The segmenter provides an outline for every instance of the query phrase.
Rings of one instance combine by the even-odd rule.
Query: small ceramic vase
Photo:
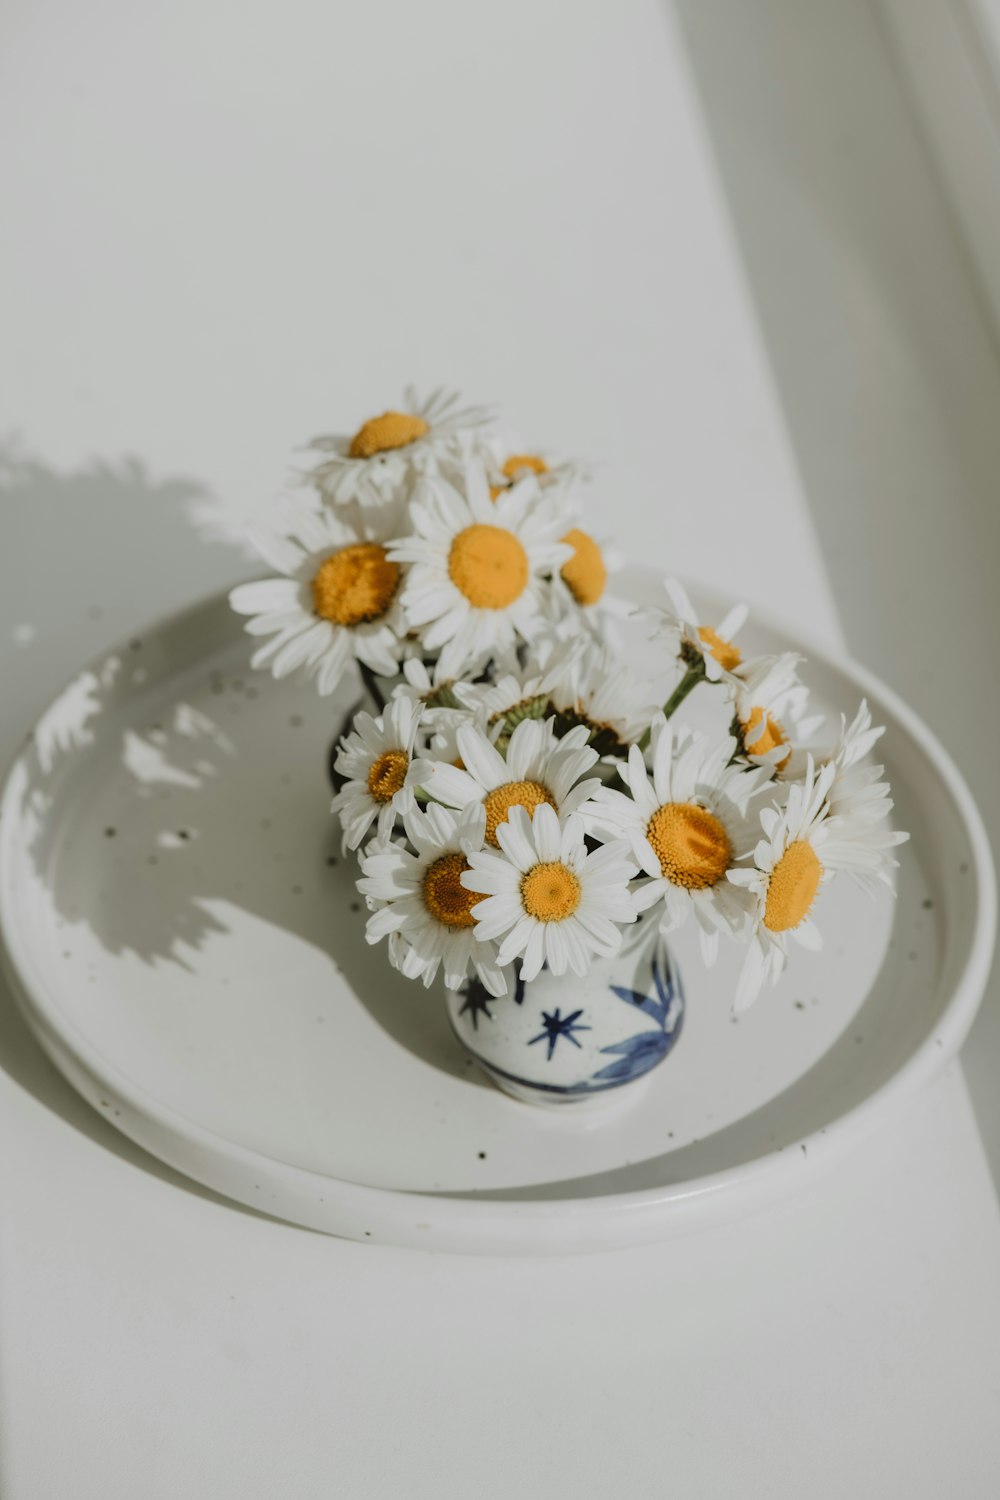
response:
[[[478,981],[471,981],[464,990],[447,995],[449,1018],[460,1042],[500,1089],[522,1102],[545,1106],[579,1106],[630,1097],[671,1052],[682,1030],[685,1002],[679,971],[654,919],[643,918],[627,930],[622,948],[612,959],[595,961],[584,979],[572,974],[557,977],[545,969],[527,984],[516,976],[510,996],[499,1000],[489,995]]]

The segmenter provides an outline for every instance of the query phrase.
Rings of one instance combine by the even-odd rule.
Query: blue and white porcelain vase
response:
[[[448,1013],[457,1038],[500,1089],[523,1102],[545,1106],[575,1106],[626,1097],[671,1053],[682,1031],[685,1003],[680,974],[654,919],[645,918],[627,930],[623,948],[612,958],[595,962],[584,979],[572,974],[557,977],[546,969],[526,984],[517,977],[511,996],[497,1000],[474,980],[462,991],[448,994]]]

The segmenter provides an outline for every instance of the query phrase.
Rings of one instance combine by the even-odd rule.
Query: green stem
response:
[[[662,711],[668,720],[696,685],[705,677],[703,662],[699,659],[697,663],[688,667],[684,676],[664,705]],[[651,740],[651,725],[638,742],[639,749],[645,751]]]
[[[376,707],[376,714],[381,714],[384,710],[386,701],[372,670],[366,663],[359,661],[360,674],[365,688]]]
[[[697,684],[705,675],[703,662],[690,667],[663,707],[663,713],[668,720]]]

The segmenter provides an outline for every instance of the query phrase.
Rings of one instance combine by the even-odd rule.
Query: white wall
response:
[[[991,321],[959,230],[921,135],[875,0],[754,0],[677,0],[694,73],[798,462],[851,650],[897,686],[934,727],[967,775],[997,846],[1000,836],[998,655],[1000,644],[1000,369]],[[1000,1176],[1000,986],[995,979],[963,1057],[995,1178]]]
[[[970,267],[992,309],[995,328],[1000,337],[1000,0],[876,0],[912,101],[917,122],[937,170],[939,184],[957,218],[969,253]]]

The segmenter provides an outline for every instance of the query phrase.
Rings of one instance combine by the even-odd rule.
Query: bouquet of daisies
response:
[[[252,539],[277,576],[235,588],[230,600],[260,644],[252,663],[282,677],[301,670],[324,695],[361,676],[372,710],[359,706],[335,756],[340,789],[333,801],[347,848],[357,853],[370,943],[386,940],[390,961],[408,977],[459,989],[474,975],[496,997],[540,971],[581,974],[619,949],[626,927],[642,916],[668,932],[693,919],[706,963],[713,962],[722,936],[747,945],[734,1005],[743,1009],[785,967],[790,939],[810,949],[821,945],[812,910],[820,887],[842,870],[868,889],[891,884],[892,848],[907,836],[888,828],[889,788],[868,755],[880,735],[864,703],[833,744],[820,748],[796,654],[745,659],[736,639],[748,612],[741,606],[714,623],[700,622],[682,586],[668,579],[661,608],[637,610],[607,590],[616,558],[580,524],[584,467],[531,454],[492,425],[490,414],[438,391],[424,402],[408,390],[403,409],[369,419],[354,434],[320,437],[300,494],[279,504]],[[718,722],[708,731],[679,721],[680,708],[700,698]],[[640,633],[653,667],[643,674],[632,669],[628,635]]]

